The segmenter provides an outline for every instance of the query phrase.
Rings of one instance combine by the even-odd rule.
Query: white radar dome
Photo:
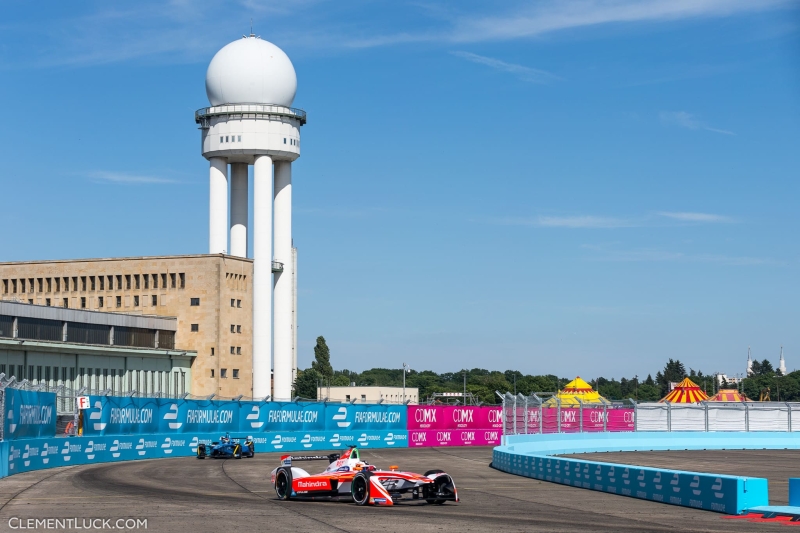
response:
[[[251,35],[231,43],[219,50],[211,61],[206,74],[206,89],[208,100],[212,106],[227,104],[273,104],[291,107],[296,93],[297,85],[296,73],[288,56],[274,44]]]

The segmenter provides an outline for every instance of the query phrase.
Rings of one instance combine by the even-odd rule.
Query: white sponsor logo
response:
[[[417,409],[415,412],[415,421],[419,423],[426,423],[428,424],[436,422],[436,416],[437,412],[436,409]]]
[[[43,464],[48,464],[49,462],[49,457],[48,457],[50,449],[47,443],[44,443],[41,455]]]
[[[395,444],[394,436],[393,433],[388,433],[384,440],[388,446],[389,444],[390,446]]]
[[[298,480],[297,484],[298,488],[328,488],[328,482],[320,480],[314,481],[306,481]]]
[[[496,431],[486,431],[484,437],[488,442],[498,441],[498,432]]]
[[[297,424],[308,423],[315,423],[318,419],[318,411],[295,409],[283,409],[279,410],[273,410],[269,412],[268,419],[269,423],[293,423]]]
[[[453,421],[457,423],[473,423],[473,419],[474,411],[470,410],[454,409],[453,414]]]
[[[346,421],[347,413],[348,413],[347,408],[342,406],[338,409],[337,413],[331,419],[337,422],[338,427],[342,428],[346,428],[350,426],[352,422]]]
[[[712,490],[717,491],[721,491],[722,487],[722,479],[718,477],[719,478],[716,478],[714,483],[711,488]],[[722,492],[716,492],[714,493],[716,498],[720,499],[724,498],[724,493]]]
[[[329,442],[333,447],[337,447],[341,446],[342,443],[341,443],[339,434],[334,434],[329,441]]]
[[[135,448],[137,451],[138,455],[143,456],[146,454],[145,446],[145,442],[143,438],[141,438]]]
[[[52,419],[52,406],[48,405],[34,405],[22,404],[20,407],[20,425],[46,425],[51,423]]]
[[[101,401],[96,401],[94,407],[96,410],[90,414],[89,419],[97,422],[93,422],[93,427],[95,431],[100,431],[104,430],[107,424],[100,421],[102,417],[102,405]]]
[[[283,446],[281,439],[281,435],[276,435],[272,441],[271,442],[271,443],[275,449],[281,449]]]
[[[94,445],[93,441],[89,441],[86,447],[85,451],[87,455],[87,459],[91,460],[94,459],[95,455],[93,452],[94,452]]]
[[[451,433],[449,432],[437,432],[436,437],[438,442],[449,442],[451,438]]]
[[[162,451],[166,454],[170,454],[172,453],[171,444],[171,439],[168,437],[166,437],[163,444],[161,445]]]
[[[694,495],[700,495],[702,491],[698,489],[700,482],[699,476],[695,475],[693,478],[692,482],[690,484],[690,488],[692,488],[692,491]]]
[[[656,490],[662,490],[663,485],[661,483],[661,471],[657,472],[653,480],[655,485]]]
[[[114,440],[109,450],[111,453],[113,458],[116,458],[120,457],[119,446],[119,442],[118,440]]]
[[[608,473],[609,482],[611,483],[615,483],[615,467],[613,466],[611,466]]]
[[[187,412],[186,422],[192,424],[220,424],[231,423],[233,420],[233,410],[201,409],[190,409]]]
[[[14,414],[13,409],[8,411],[7,417],[10,422],[9,423],[9,432],[13,433],[15,431],[16,427],[16,423],[14,423]]]
[[[113,424],[148,424],[152,422],[153,418],[153,409],[149,408],[142,408],[126,407],[124,408],[112,408],[110,412],[110,422]],[[91,417],[97,414],[97,418],[101,417],[99,412],[97,413],[92,413]],[[103,429],[97,426],[100,424],[95,424],[95,429]],[[101,425],[105,428],[105,423]]]
[[[305,448],[309,448],[312,446],[311,441],[311,436],[307,433],[300,442],[302,443]]]
[[[199,440],[197,436],[194,436],[190,442],[189,446],[192,452],[195,453],[197,452],[197,448],[199,443]]]
[[[380,440],[380,436],[376,435],[367,435],[366,433],[362,433],[360,437],[358,439],[359,446],[363,447],[368,445],[370,440],[371,441],[375,441]]]
[[[30,449],[29,445],[27,444],[26,443],[24,451],[22,455],[23,463],[26,467],[30,465],[29,455]]]
[[[461,434],[461,440],[464,442],[471,442],[475,440],[475,432],[473,431],[462,431]]]
[[[672,480],[671,481],[672,488],[675,493],[679,493],[681,488],[677,486],[679,482],[679,474],[675,473]]]
[[[640,470],[640,473],[637,479],[639,482],[639,486],[643,488],[646,485],[644,481],[645,477],[645,472],[644,470]]]
[[[169,422],[168,425],[170,429],[178,429],[184,424],[181,422],[177,422],[178,414],[178,405],[174,403],[170,405],[168,412],[164,415],[163,420],[170,421],[176,421],[174,422]]]
[[[69,462],[71,458],[69,441],[68,440],[64,442],[64,446],[61,452],[61,453],[64,457],[63,458],[64,462]]]
[[[417,443],[421,443],[426,442],[426,434],[423,432],[413,432],[412,435],[412,441]]]
[[[398,412],[388,412],[366,411],[357,411],[355,417],[356,423],[395,423],[400,421],[401,414]]]
[[[502,418],[501,410],[499,409],[493,409],[488,412],[488,419],[490,423],[497,423],[501,422]]]
[[[246,420],[250,421],[251,428],[256,429],[260,428],[264,425],[264,421],[258,421],[260,414],[260,410],[259,406],[255,405],[252,408],[251,413],[246,416]]]

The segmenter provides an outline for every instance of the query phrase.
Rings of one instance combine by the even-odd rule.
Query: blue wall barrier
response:
[[[784,432],[734,433],[640,433],[523,435],[504,437],[505,445],[495,448],[493,454],[493,467],[514,474],[557,483],[660,502],[737,515],[750,507],[768,505],[768,484],[766,479],[682,471],[556,457],[552,455],[614,451],[637,451],[715,449],[765,449],[800,448],[800,439]]]
[[[42,438],[0,442],[0,453],[9,460],[0,462],[6,469],[5,474],[0,467],[0,477],[28,471],[65,466],[143,459],[195,456],[198,443],[209,444],[214,441],[218,441],[221,435],[217,433],[179,434],[161,434],[142,435],[89,436],[65,438]],[[395,432],[376,430],[363,431],[277,432],[253,434],[256,453],[346,449],[351,443],[363,448],[406,448],[408,443],[407,431]],[[248,436],[233,433],[232,436]]]
[[[51,436],[55,434],[56,422],[56,393],[37,392],[6,388],[4,392],[5,396],[4,439],[9,440],[33,438]]]
[[[90,396],[90,408],[84,411],[83,435],[115,435],[173,433],[179,434],[194,433],[223,433],[227,431],[250,434],[280,431],[284,432],[359,431],[406,431],[406,407],[399,405],[352,405],[293,402],[254,402],[199,400],[180,400],[165,398],[142,398],[99,396]]]

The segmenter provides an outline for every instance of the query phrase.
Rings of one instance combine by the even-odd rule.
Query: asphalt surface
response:
[[[491,469],[491,447],[373,450],[361,450],[363,458],[380,467],[398,465],[400,469],[421,472],[438,467],[453,475],[462,503],[441,505],[405,505],[393,507],[359,507],[351,503],[278,501],[270,484],[269,473],[278,463],[279,454],[257,454],[254,459],[224,460],[177,458],[69,467],[19,474],[0,480],[0,531],[9,528],[9,518],[147,518],[147,531],[196,532],[260,532],[264,531],[319,532],[434,532],[447,531],[470,532],[592,532],[761,531],[782,528],[775,524],[758,524],[726,519],[720,514],[645,501],[529,479]],[[640,462],[652,463],[666,454],[645,454]],[[629,463],[628,454],[595,454],[606,460],[615,455]],[[753,463],[752,459],[729,456],[731,461]],[[682,458],[686,465],[691,455]]]

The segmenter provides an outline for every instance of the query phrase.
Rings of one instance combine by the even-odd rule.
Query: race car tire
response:
[[[446,482],[445,476],[440,476],[434,480],[434,488],[435,492],[439,492],[441,485],[445,484]],[[435,504],[442,505],[445,501],[441,499],[433,498],[426,498],[426,502],[429,504]],[[442,474],[445,472],[438,469],[434,469],[425,472],[423,475],[427,477],[433,474]]]
[[[291,491],[292,479],[291,470],[286,468],[281,468],[276,472],[275,485],[275,490],[279,499],[284,500],[289,500],[291,497]]]
[[[355,476],[351,484],[351,492],[354,502],[358,505],[368,505],[370,498],[370,482],[368,473],[361,472]]]
[[[197,458],[200,459],[205,459],[206,455],[206,449],[204,444],[199,444],[197,448]]]

